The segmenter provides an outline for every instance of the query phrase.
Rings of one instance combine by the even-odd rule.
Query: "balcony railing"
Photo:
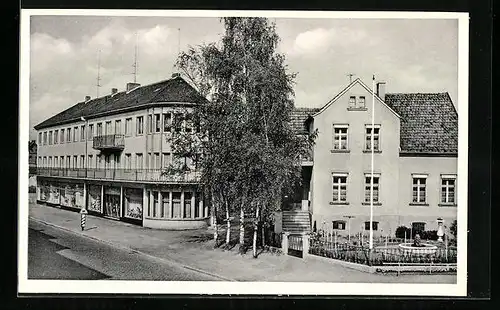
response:
[[[116,150],[123,150],[124,146],[124,135],[122,134],[113,134],[111,135],[106,135],[93,137],[93,148],[99,150],[107,149],[111,150],[115,149]]]
[[[178,174],[164,174],[162,169],[106,169],[90,168],[86,169],[82,168],[42,168],[38,167],[37,171],[37,175],[42,176],[68,177],[110,180],[147,182],[170,183],[198,183],[202,174],[198,171],[190,171]]]

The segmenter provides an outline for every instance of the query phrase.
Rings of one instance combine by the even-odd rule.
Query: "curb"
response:
[[[64,227],[29,216],[30,220],[68,232],[77,235],[117,248],[127,251],[130,251],[144,256],[150,259],[158,261],[163,263],[167,263],[182,268],[200,273],[211,276],[218,279],[231,282],[236,282],[236,280],[225,277],[212,273],[190,266],[179,263],[175,261],[166,259],[151,255],[146,253],[129,247],[114,243],[78,232],[72,230]]]

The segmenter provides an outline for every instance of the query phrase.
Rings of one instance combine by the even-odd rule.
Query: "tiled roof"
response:
[[[202,103],[206,101],[193,87],[180,77],[170,79],[137,88],[129,92],[124,91],[119,92],[112,96],[110,94],[102,97],[96,98],[86,102],[80,102],[75,105],[33,127],[38,130],[47,127],[79,120],[82,116],[88,118],[97,117],[101,115],[107,115],[117,113],[121,111],[137,109],[141,108],[150,103],[164,102],[171,103]]]
[[[305,125],[305,120],[306,122],[307,118],[313,115],[320,110],[318,109],[320,108],[295,108],[291,113],[291,125],[293,130],[298,134],[308,133],[307,132]]]
[[[396,93],[385,95],[385,102],[397,112],[401,116],[400,131],[400,142],[401,152],[414,153],[427,153],[456,154],[458,150],[458,116],[455,108],[448,93]]]

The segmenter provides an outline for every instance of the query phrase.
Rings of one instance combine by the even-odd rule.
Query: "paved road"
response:
[[[28,252],[28,279],[87,280],[113,279],[118,280],[147,280],[180,281],[217,281],[218,279],[200,272],[189,270],[177,264],[152,258],[133,251],[129,251],[119,248],[69,232],[36,222],[30,220],[29,225]]]

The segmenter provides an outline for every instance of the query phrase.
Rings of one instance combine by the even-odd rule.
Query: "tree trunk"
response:
[[[261,241],[263,249],[265,246],[265,226],[263,222],[261,220],[262,224],[261,230],[262,234],[262,239]]]
[[[257,205],[256,214],[254,223],[253,242],[253,257],[256,258],[257,258],[257,239],[258,223],[260,207],[258,203]]]
[[[218,235],[218,229],[219,229],[218,225],[217,216],[217,207],[214,203],[213,207],[214,206],[213,210],[214,212],[214,231],[214,248],[216,248],[218,244],[217,245]]]
[[[244,222],[244,203],[241,204],[240,217],[240,227],[239,242],[240,246],[243,246],[244,244],[244,235],[245,231]]]
[[[230,242],[230,235],[231,223],[230,219],[229,208],[227,200],[225,201],[226,219],[227,223],[226,240],[226,245],[228,246]]]

